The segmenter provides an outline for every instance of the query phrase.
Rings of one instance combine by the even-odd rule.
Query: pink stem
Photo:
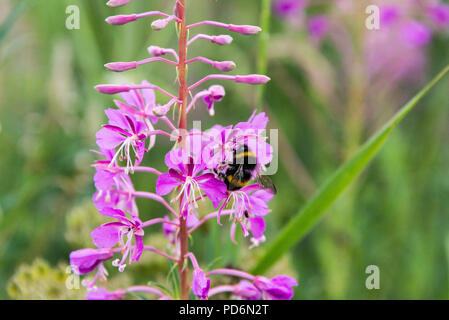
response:
[[[142,172],[153,173],[159,176],[162,173],[155,169],[150,167],[138,166],[139,167],[134,167],[134,171],[137,172]],[[123,172],[125,169],[126,168],[122,168]]]
[[[148,135],[156,135],[158,134],[166,136],[172,139],[176,140],[179,138],[176,136],[174,136],[162,130],[155,130],[148,132]]]
[[[188,113],[192,108],[198,99],[203,97],[209,94],[209,92],[208,90],[204,90],[196,94],[190,103],[188,107],[186,112]]]
[[[194,269],[198,270],[196,269],[202,269],[199,266],[199,265],[193,253],[189,253],[184,257],[186,258],[190,258],[191,261],[194,268]]]
[[[168,59],[163,58],[159,57],[151,57],[153,58],[142,59],[144,60],[137,61],[137,65],[140,65],[138,66],[145,64],[157,61],[160,61],[168,63],[173,65],[176,66],[178,65],[178,63],[170,60]]]
[[[171,129],[175,132],[179,131],[177,129],[169,119],[165,116],[162,117],[160,119],[163,121],[167,123],[167,124],[170,128]]]
[[[145,227],[153,225],[158,223],[162,223],[171,224],[179,227],[179,224],[175,222],[173,222],[163,218],[156,218],[147,221],[142,224],[142,227]]]
[[[133,286],[126,289],[126,292],[144,292],[154,294],[161,297],[165,295],[159,290],[158,289],[147,286]]]
[[[214,61],[204,57],[198,56],[200,57],[196,57],[191,59],[185,62],[188,64],[198,61],[211,65],[216,61]]]
[[[162,16],[166,18],[172,17],[175,20],[179,22],[179,18],[159,11],[151,11],[147,12],[136,14],[137,19],[153,16]]]
[[[214,79],[215,80],[235,80],[236,77],[235,76],[227,75],[216,74],[212,74],[205,77],[196,83],[192,85],[188,88],[189,91],[195,88],[206,81]]]
[[[146,251],[150,251],[160,255],[175,262],[177,262],[179,261],[175,258],[165,253],[160,251],[155,248],[147,246],[144,246],[144,250]]]
[[[202,219],[193,227],[187,232],[190,234],[198,228],[207,221],[218,216],[219,212],[219,211],[215,212],[214,212],[207,215]],[[231,210],[223,210],[221,213],[221,215],[228,215],[232,214],[233,211]]]
[[[210,40],[212,39],[212,37],[204,34],[197,34],[197,35],[192,38],[192,39],[188,41],[187,46],[189,46],[194,42],[199,39]]]
[[[235,285],[220,285],[222,286],[218,286],[211,289],[210,290],[208,294],[208,298],[209,297],[222,293],[227,292],[233,292],[235,288]]]
[[[130,86],[131,91],[133,88],[134,90],[139,89],[153,89],[159,91],[164,94],[173,99],[179,100],[178,99],[178,98],[172,94],[169,93],[163,89],[155,85],[152,84],[148,85],[134,85]]]
[[[206,25],[218,27],[222,28],[226,28],[226,30],[229,26],[229,24],[221,23],[222,22],[210,21],[203,21],[193,24],[187,26],[187,29],[190,29],[199,26]]]
[[[250,274],[243,271],[231,269],[221,268],[223,269],[217,269],[209,272],[207,275],[208,276],[219,274],[234,276],[254,281],[256,277]]]
[[[133,191],[131,192],[121,191],[119,192],[128,195],[130,194],[131,195],[136,197],[145,198],[151,199],[157,201],[165,206],[174,216],[178,217],[178,215],[168,203],[160,196],[156,194],[148,192]]]

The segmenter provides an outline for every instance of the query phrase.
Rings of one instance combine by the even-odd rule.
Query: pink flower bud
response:
[[[220,45],[228,45],[228,44],[232,43],[233,39],[231,36],[227,35],[220,35],[218,36],[214,36],[211,38],[211,42]]]
[[[112,85],[107,84],[103,85],[98,85],[94,88],[99,92],[105,94],[115,94],[123,92],[127,92],[131,90],[131,88],[127,85]]]
[[[241,83],[245,83],[253,85],[264,84],[271,80],[270,78],[264,75],[260,75],[254,74],[253,75],[239,76],[235,76],[235,82]]]
[[[220,62],[214,62],[212,65],[213,67],[222,71],[227,72],[231,71],[235,69],[236,65],[233,61],[224,61]]]
[[[147,49],[150,54],[156,57],[162,56],[166,54],[165,48],[164,50],[163,48],[156,46],[151,46]]]
[[[121,25],[137,20],[137,15],[135,14],[132,14],[128,15],[121,15],[111,16],[107,18],[106,19],[105,21],[110,24],[113,25]]]
[[[164,29],[173,18],[169,17],[171,18],[159,19],[154,21],[151,25],[152,29],[156,31],[158,31]]]
[[[260,27],[249,25],[234,25],[230,24],[228,27],[228,30],[231,31],[246,35],[253,35],[258,33],[262,30]]]
[[[113,71],[118,72],[122,72],[128,70],[137,68],[137,62],[133,61],[134,62],[117,62],[105,64],[105,67],[110,70]]]
[[[112,7],[117,7],[122,6],[132,1],[133,0],[111,0],[107,2],[107,6]]]

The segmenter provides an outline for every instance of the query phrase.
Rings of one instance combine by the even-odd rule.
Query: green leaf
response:
[[[394,115],[383,128],[367,141],[344,165],[340,167],[311,200],[297,214],[284,228],[259,260],[256,265],[252,270],[252,274],[261,274],[275,264],[282,256],[287,251],[296,243],[302,239],[318,222],[326,211],[346,188],[361,172],[370,162],[379,151],[386,141],[390,134],[397,125],[408,113],[425,95],[449,70],[449,64],[425,87],[417,94]]]

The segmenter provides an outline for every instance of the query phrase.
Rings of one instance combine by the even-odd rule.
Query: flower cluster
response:
[[[264,241],[265,222],[264,218],[270,211],[267,203],[273,198],[273,191],[265,188],[253,179],[272,161],[273,148],[266,140],[264,133],[269,120],[264,113],[253,113],[248,120],[228,127],[216,125],[209,129],[187,128],[187,116],[199,101],[204,103],[208,112],[212,117],[215,113],[215,105],[225,97],[225,89],[217,84],[195,93],[195,89],[210,80],[226,80],[253,85],[264,84],[270,80],[267,76],[254,74],[250,75],[233,75],[211,74],[191,85],[187,84],[186,68],[189,63],[201,62],[226,73],[237,67],[233,61],[215,61],[202,57],[187,59],[187,48],[196,41],[205,40],[217,45],[229,45],[232,41],[232,36],[197,34],[189,40],[187,35],[197,26],[208,25],[245,35],[257,34],[261,29],[257,26],[228,24],[212,21],[205,21],[186,25],[186,0],[176,0],[172,15],[157,11],[113,16],[105,20],[112,25],[121,25],[147,17],[159,16],[151,25],[153,30],[160,30],[174,22],[178,28],[179,50],[154,46],[148,48],[149,58],[139,61],[109,63],[104,66],[115,73],[137,68],[146,63],[160,62],[177,67],[179,95],[175,95],[160,87],[145,80],[138,84],[103,84],[95,87],[97,91],[106,94],[120,94],[121,98],[113,101],[116,107],[105,110],[108,121],[96,134],[97,153],[101,158],[95,162],[94,182],[97,190],[93,196],[93,201],[100,214],[112,220],[95,228],[91,234],[93,244],[97,247],[78,250],[71,253],[70,260],[74,272],[81,275],[95,273],[93,280],[82,282],[89,290],[87,299],[123,299],[128,292],[143,292],[155,295],[160,299],[187,299],[191,290],[201,300],[221,292],[231,292],[237,297],[244,299],[291,299],[293,295],[292,287],[297,285],[296,280],[286,276],[278,276],[271,279],[231,269],[218,269],[207,272],[200,267],[194,253],[188,251],[188,237],[206,222],[216,218],[220,226],[220,216],[228,216],[232,222],[230,231],[233,242],[237,226],[242,229],[244,236],[250,235],[253,247]],[[152,252],[170,260],[179,266],[181,292],[179,297],[150,286],[135,286],[111,292],[97,285],[98,281],[106,281],[108,274],[105,264],[110,263],[123,273],[128,265],[138,261],[144,252]],[[231,189],[226,171],[235,159],[237,151],[243,148],[249,153],[256,155],[251,174]],[[144,156],[151,153],[158,135],[174,141],[173,146],[165,155],[166,172],[161,172],[151,167],[141,166]],[[156,224],[160,224],[171,248],[165,252],[144,244],[145,228]],[[144,198],[159,202],[165,209],[158,218],[145,221],[141,219],[136,202],[136,198]],[[137,172],[157,175],[154,191],[136,191],[131,178]],[[217,274],[236,276],[245,279],[228,290],[220,286],[211,288],[211,276]],[[208,200],[216,211],[203,216],[200,206]],[[177,126],[167,115],[177,106],[179,118]],[[107,5],[113,7],[125,5],[132,0],[110,0]],[[156,90],[167,97],[167,102],[160,104],[156,102]],[[188,260],[193,265],[193,272],[191,276],[187,273]]]
[[[367,74],[370,81],[374,81],[378,79],[382,82],[386,78],[393,82],[397,80],[415,80],[420,79],[426,68],[426,48],[435,33],[449,29],[449,5],[441,0],[418,1],[412,0],[397,1],[389,0],[377,0],[368,2],[347,0],[340,0],[330,5],[325,14],[306,14],[306,8],[313,5],[313,1],[301,0],[276,0],[273,5],[274,12],[281,18],[287,21],[291,26],[299,28],[306,28],[312,42],[316,44],[320,43],[327,37],[336,43],[337,47],[347,59],[351,59],[352,53],[348,47],[350,40],[346,38],[349,31],[345,30],[346,26],[341,23],[341,14],[352,18],[356,14],[365,14],[365,8],[369,5],[376,5],[379,9],[379,28],[375,30],[367,30],[363,35],[362,44],[364,57],[367,67]]]

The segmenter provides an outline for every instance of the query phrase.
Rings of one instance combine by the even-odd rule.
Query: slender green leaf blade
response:
[[[287,251],[296,243],[302,239],[317,223],[326,211],[346,188],[361,172],[369,163],[378,152],[385,142],[392,131],[396,126],[408,113],[426,94],[449,70],[449,66],[447,66],[425,87],[417,94],[394,115],[383,128],[372,137],[358,150],[356,154],[337,170],[318,192],[291,221],[287,224],[260,259],[252,271],[253,274],[261,274],[272,266]]]

